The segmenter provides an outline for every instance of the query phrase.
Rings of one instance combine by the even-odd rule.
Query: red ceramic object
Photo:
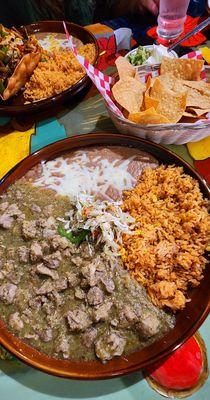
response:
[[[154,379],[161,385],[168,389],[182,390],[190,388],[196,385],[198,382],[203,369],[203,361],[202,352],[200,347],[198,343],[194,337],[192,337],[183,345],[177,350],[164,362],[159,366],[154,369],[151,368],[147,371],[153,379]]]
[[[205,178],[205,179],[209,186],[210,184],[210,158],[204,160],[194,161],[194,163],[195,167],[199,174]]]

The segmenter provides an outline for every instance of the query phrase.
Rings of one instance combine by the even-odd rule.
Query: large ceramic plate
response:
[[[0,343],[7,349],[23,361],[45,372],[56,375],[70,378],[81,379],[90,379],[109,378],[126,374],[148,366],[156,362],[161,360],[175,350],[185,341],[194,334],[208,315],[209,311],[210,287],[210,271],[209,266],[206,266],[204,277],[199,287],[193,289],[190,293],[191,302],[187,303],[185,309],[177,314],[176,323],[175,328],[169,332],[159,341],[141,350],[122,358],[116,358],[104,364],[99,361],[81,361],[77,362],[73,361],[56,359],[41,353],[14,336],[9,332],[0,318]],[[185,172],[198,180],[202,192],[205,197],[210,197],[209,190],[203,179],[196,173],[192,167],[180,158],[170,151],[158,145],[130,136],[106,133],[101,134],[97,133],[65,139],[45,147],[26,158],[5,176],[0,183],[0,195],[11,184],[24,175],[31,168],[41,161],[55,158],[60,155],[70,150],[93,145],[115,145],[130,146],[140,149],[149,153],[156,157],[160,163],[183,166]]]
[[[0,102],[0,115],[15,115],[38,112],[51,108],[58,104],[62,103],[75,97],[85,90],[90,83],[90,80],[86,74],[83,78],[66,90],[54,96],[52,96],[43,100],[31,103],[25,104],[25,101],[21,93],[4,102]],[[21,31],[25,29],[29,35],[34,34],[41,43],[48,41],[50,35],[58,39],[60,43],[64,42],[64,48],[66,36],[65,35],[62,21],[41,21],[18,29]],[[99,55],[99,50],[97,41],[91,32],[81,26],[71,23],[66,23],[67,28],[68,30],[74,38],[75,44],[78,45],[90,43],[94,44],[96,53],[93,65],[96,63]]]

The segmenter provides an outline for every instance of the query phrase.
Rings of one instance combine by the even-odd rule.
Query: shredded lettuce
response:
[[[84,235],[84,240],[90,238],[96,242],[96,244],[103,244],[104,250],[108,255],[111,251],[118,255],[120,245],[122,242],[122,234],[132,234],[132,224],[136,221],[129,214],[122,211],[121,204],[117,202],[99,201],[90,198],[88,199],[78,200],[73,208],[66,214],[64,219],[59,219],[63,224],[65,232],[65,236],[70,234],[70,241],[72,237],[72,232],[78,232],[82,231],[89,232],[89,234]]]

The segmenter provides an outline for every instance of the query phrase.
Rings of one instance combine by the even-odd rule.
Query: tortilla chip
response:
[[[16,67],[12,76],[8,79],[8,83],[6,89],[4,90],[2,98],[6,100],[15,95],[21,88],[25,86],[26,83],[32,74],[34,70],[39,62],[41,54],[39,51],[35,53],[29,53],[23,56],[23,57]]]
[[[156,78],[153,86],[151,90],[151,96],[159,101],[159,103],[156,109],[157,113],[158,113],[166,117],[171,123],[175,123],[179,121],[181,118],[185,110],[186,106],[187,94],[186,92],[178,93],[174,92],[166,87],[159,79],[160,78]]]
[[[197,115],[187,111],[186,110],[183,114],[183,117],[188,117],[192,118],[199,119],[199,117]]]
[[[156,99],[151,97],[150,92],[151,87],[153,86],[154,80],[155,79],[151,79],[151,76],[149,76],[146,83],[146,90],[144,94],[144,98],[143,105],[142,109],[146,110],[151,108],[154,107],[156,109],[159,103],[160,102]]]
[[[210,112],[210,108],[208,109],[204,109],[194,108],[189,107],[186,111],[191,113],[197,116],[198,117],[207,113]]]
[[[210,100],[210,84],[209,84],[204,81],[195,81],[179,80],[174,77],[173,81],[171,78],[171,74],[167,74],[160,77],[159,78],[160,80],[166,84],[171,89],[179,93],[186,91],[187,91],[187,105],[188,107],[208,109],[210,105],[209,98]]]
[[[132,121],[133,122],[139,123],[139,121],[143,115],[152,115],[156,114],[156,111],[154,107],[152,107],[148,109],[143,111],[140,111],[136,113],[130,113],[128,117],[128,119]]]
[[[151,124],[151,125],[158,124],[170,124],[170,121],[164,116],[160,114],[154,114],[152,115],[148,115],[142,116],[142,117],[139,123],[144,125]]]
[[[185,86],[196,90],[202,94],[203,96],[203,94],[210,97],[210,83],[206,83],[208,82],[202,80],[200,81],[189,81],[185,80],[181,82],[185,85]]]
[[[159,104],[159,100],[152,97],[148,95],[148,93],[146,90],[144,97],[144,106],[146,110],[151,108],[152,107],[156,110]]]
[[[171,73],[167,73],[166,75],[162,75],[158,78],[162,85],[168,89],[173,91],[179,94],[187,92],[187,102],[186,104],[188,107],[208,109],[210,105],[210,85],[203,81],[189,81],[176,79]]]
[[[168,119],[162,115],[158,114],[154,108],[155,107],[151,107],[150,109],[145,110],[145,111],[132,114],[129,114],[129,115],[128,119],[131,121],[136,123],[139,124],[147,125],[148,124],[166,124],[171,122]]]
[[[149,75],[147,79],[146,86],[146,88],[147,90],[152,88],[155,81],[156,77],[152,77]]]
[[[114,97],[116,101],[130,113],[135,113],[139,111],[143,101],[143,94],[145,90],[145,85],[141,82],[136,80],[135,78],[127,77],[126,80],[120,79],[112,88],[112,92]]]
[[[209,109],[210,107],[210,96],[205,95],[199,92],[199,91],[192,88],[188,87],[187,96],[187,101],[186,106],[192,108]]]
[[[196,92],[196,90],[191,88],[190,87],[189,85],[185,85],[185,82],[189,82],[189,84],[192,82],[196,84],[200,84],[201,82],[202,81],[196,82],[198,81],[189,81],[178,79],[175,78],[171,73],[167,73],[167,74],[159,76],[158,78],[162,85],[166,87],[166,89],[173,91],[175,95],[176,94],[178,95],[187,93],[187,100],[186,105],[190,104],[191,102],[194,106],[197,101]]]
[[[125,57],[119,56],[116,60],[115,62],[118,72],[120,79],[125,79],[128,77],[135,77],[136,70],[129,62]]]
[[[182,80],[178,79],[176,79],[172,73],[168,73],[164,75],[160,75],[158,78],[162,85],[171,90],[180,94],[182,91],[182,93],[187,91],[188,89],[183,85]]]
[[[162,59],[160,71],[161,76],[162,75],[168,73],[172,73],[176,78],[185,80],[189,80],[193,81],[200,80],[200,76],[202,68],[203,68],[204,62],[203,60],[191,59],[178,59],[166,57],[164,56]]]
[[[152,83],[151,76],[149,76],[146,82],[146,91],[149,91],[152,85]]]
[[[203,80],[199,81],[192,81],[186,80],[182,80],[182,83],[187,86],[195,89],[199,91],[204,92],[206,90],[209,94],[210,90],[210,83]]]
[[[191,116],[190,117],[188,116],[182,116],[181,121],[180,119],[179,123],[188,123],[192,124],[200,120],[204,121],[205,123],[205,118],[201,117],[196,118]]]

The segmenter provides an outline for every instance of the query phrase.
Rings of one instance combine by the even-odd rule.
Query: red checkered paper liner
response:
[[[179,58],[184,59],[194,59],[203,60],[203,59],[202,55],[200,51],[193,51]],[[152,77],[156,77],[160,75],[160,69],[154,71],[152,71],[141,77],[142,82],[145,84],[149,76]],[[206,80],[205,67],[203,66],[201,73],[201,79]]]
[[[71,49],[78,61],[84,68],[85,69],[87,74],[90,78],[101,94],[113,112],[119,116],[123,117],[122,113],[111,99],[111,85],[114,83],[113,78],[109,76],[104,74],[96,68],[86,59],[83,56],[79,55],[74,45],[70,35],[67,29],[65,22],[63,22],[64,27],[69,45]]]
[[[90,64],[88,60],[83,57],[84,56],[79,55],[73,42],[71,36],[68,31],[65,22],[63,21],[64,28],[69,45],[69,46],[80,64],[83,66],[87,74],[98,90],[101,94],[111,110],[117,115],[125,119],[121,111],[115,104],[111,98],[111,87],[114,83],[114,79],[109,76],[104,74],[91,64]],[[187,59],[203,59],[200,51],[194,51],[181,57]],[[141,77],[142,82],[145,83],[149,76],[154,77],[160,75],[160,70],[156,70]],[[201,78],[205,80],[205,72],[204,67],[201,73]],[[194,124],[202,124],[204,121],[198,121]],[[209,120],[205,120],[205,124]]]
[[[203,58],[201,53],[198,49],[198,51],[193,51],[181,57],[181,58],[188,59],[196,59],[203,60]],[[201,79],[206,80],[205,66],[203,66],[201,73]]]

